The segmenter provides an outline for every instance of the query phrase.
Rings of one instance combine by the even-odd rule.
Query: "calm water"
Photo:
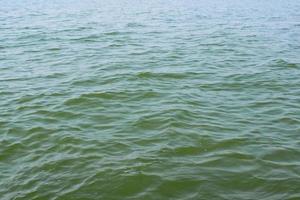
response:
[[[116,1],[81,0],[18,0],[14,1],[0,0],[0,200],[43,200],[124,199],[237,200],[263,199],[268,200],[300,200],[300,1],[294,0],[227,0],[120,0]]]

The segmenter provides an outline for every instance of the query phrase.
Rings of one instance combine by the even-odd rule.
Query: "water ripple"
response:
[[[142,0],[98,1],[51,1],[26,0],[22,1],[0,1],[0,200],[43,199],[61,200],[66,199],[228,199],[300,200],[299,138],[300,128],[300,51],[299,2],[290,0],[282,1],[244,1],[230,0],[221,3],[216,1]]]

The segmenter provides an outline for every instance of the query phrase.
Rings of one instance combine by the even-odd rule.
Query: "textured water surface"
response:
[[[126,199],[172,199],[189,200],[193,199],[236,200],[264,199],[268,200],[300,200],[300,1],[292,0],[225,0],[120,0],[116,1],[81,0],[18,0],[14,1],[0,0],[0,200],[17,200]]]

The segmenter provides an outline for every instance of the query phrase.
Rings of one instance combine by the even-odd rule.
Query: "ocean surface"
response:
[[[0,0],[0,200],[7,200],[157,200],[300,200],[300,1],[293,0],[82,0]]]

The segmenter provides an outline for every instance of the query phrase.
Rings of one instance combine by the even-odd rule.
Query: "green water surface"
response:
[[[131,200],[135,199],[146,200],[300,200],[300,1],[294,0],[211,0],[41,0],[0,0],[0,200]]]

